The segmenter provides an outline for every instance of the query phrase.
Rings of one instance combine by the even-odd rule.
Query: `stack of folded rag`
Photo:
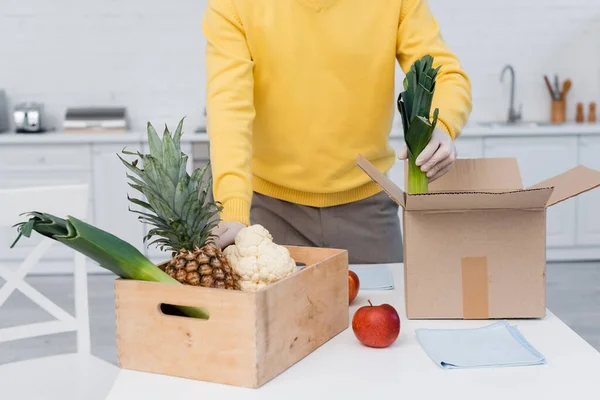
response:
[[[439,366],[446,369],[496,367],[538,365],[547,363],[545,357],[528,342],[516,326],[512,326],[506,321],[501,321],[481,328],[469,329],[417,329],[416,332],[419,343],[432,360]]]

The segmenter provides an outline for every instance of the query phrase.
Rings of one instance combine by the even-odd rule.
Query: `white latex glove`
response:
[[[457,157],[457,151],[454,145],[454,142],[450,136],[442,130],[435,128],[428,144],[417,158],[416,165],[420,167],[421,171],[425,172],[430,182],[434,181],[444,175],[451,169],[453,164]],[[400,160],[404,160],[408,158],[408,150],[407,152],[406,144],[398,156]]]
[[[212,233],[217,236],[215,243],[219,249],[223,249],[235,242],[235,238],[237,235],[246,225],[238,222],[221,222],[218,226],[213,229]]]

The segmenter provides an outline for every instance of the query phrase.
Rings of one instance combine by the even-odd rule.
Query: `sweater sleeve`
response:
[[[458,59],[443,40],[438,24],[431,11],[426,0],[403,0],[396,42],[397,43],[396,56],[402,70],[406,73],[415,61],[428,54],[434,58],[434,67],[441,65],[436,82],[436,88],[432,104],[432,110],[439,109],[438,127],[447,133],[454,139],[459,136],[468,119],[472,109],[471,81],[462,69]]]
[[[240,19],[237,15],[231,0],[209,0],[207,8],[202,20],[203,31],[207,41],[206,54],[207,84],[206,104],[207,116],[207,131],[210,143],[210,154],[214,188],[214,198],[223,204],[222,221],[236,221],[248,225],[252,195],[251,179],[252,137],[252,128],[255,112],[253,100],[253,61],[247,44],[243,26]]]

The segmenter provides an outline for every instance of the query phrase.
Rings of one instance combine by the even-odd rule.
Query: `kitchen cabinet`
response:
[[[75,146],[63,146],[55,152],[45,150],[43,146],[34,146],[23,148],[19,146],[0,146],[0,188],[5,189],[24,187],[79,184],[88,183],[91,178],[91,171],[89,145],[77,145]],[[19,241],[12,250],[10,247],[17,235],[17,228],[0,228],[0,264],[5,265],[12,269],[16,268],[33,248],[38,245],[42,237],[35,232],[30,238]],[[46,252],[44,259],[47,265],[41,268],[36,266],[34,271],[43,273],[52,272],[65,272],[63,261],[71,256],[70,250],[63,245],[55,244]],[[87,220],[93,223],[93,215]],[[90,210],[93,203],[90,198]],[[23,212],[33,211],[35,210],[23,210]],[[24,221],[28,216],[23,216]]]
[[[501,157],[514,157],[518,161],[522,179],[525,188],[562,173],[578,165],[578,146],[576,137],[528,137],[522,138],[514,137],[512,138],[493,138],[485,139],[484,154],[486,158]],[[567,201],[550,207],[547,211],[547,245],[555,247],[566,247],[575,245],[576,211],[576,203],[572,201]]]
[[[582,194],[575,198],[577,213],[577,224],[576,241],[577,245],[586,246],[597,246],[600,242],[600,188],[592,191]],[[579,153],[580,163],[594,169],[600,170],[600,138],[596,137],[586,137],[579,140]]]
[[[0,146],[0,170],[5,172],[4,177],[8,177],[11,172],[34,171],[55,171],[58,173],[68,171],[90,171],[90,145],[83,143],[57,146],[53,146],[49,149],[47,145],[42,145],[34,144],[26,146],[16,145],[8,145]]]
[[[482,158],[484,153],[484,140],[481,138],[463,137],[459,137],[455,142],[455,146],[457,150],[458,157],[463,159],[468,158]]]

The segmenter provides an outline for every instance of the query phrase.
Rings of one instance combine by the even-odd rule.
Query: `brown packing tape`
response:
[[[462,260],[462,285],[463,307],[463,319],[489,319],[489,297],[488,278],[487,257],[464,257]]]

